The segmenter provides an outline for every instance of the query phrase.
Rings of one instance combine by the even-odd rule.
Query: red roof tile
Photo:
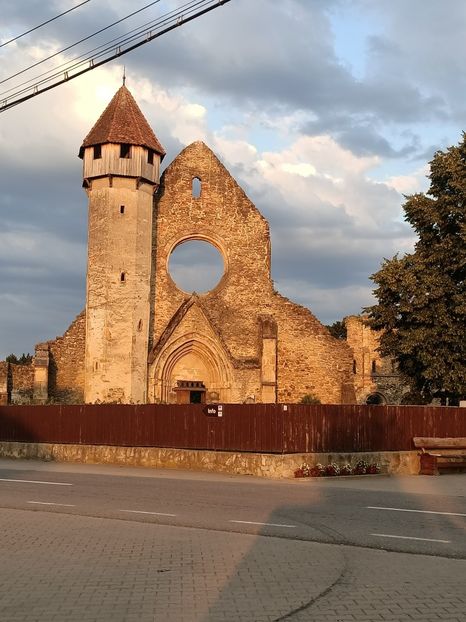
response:
[[[85,147],[106,143],[124,143],[148,147],[163,157],[166,152],[158,140],[127,87],[123,85],[114,96],[109,104],[84,140],[79,153],[79,157],[83,157]]]

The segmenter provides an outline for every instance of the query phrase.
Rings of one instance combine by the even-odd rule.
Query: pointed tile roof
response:
[[[79,153],[79,157],[83,158],[84,148],[105,143],[124,143],[143,146],[153,150],[163,158],[166,152],[160,143],[127,87],[123,85],[116,93],[109,104],[84,140]]]

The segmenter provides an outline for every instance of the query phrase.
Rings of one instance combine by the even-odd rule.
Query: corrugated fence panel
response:
[[[339,405],[261,404],[223,404],[221,417],[207,416],[204,405],[107,405],[0,406],[0,441],[9,441],[92,444],[97,445],[138,446],[274,453],[349,452],[404,450],[413,449],[413,436],[466,437],[466,408],[448,407]]]

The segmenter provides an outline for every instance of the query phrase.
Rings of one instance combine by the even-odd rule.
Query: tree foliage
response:
[[[309,393],[302,396],[299,403],[304,404],[321,404],[321,402],[319,398],[313,394]]]
[[[326,327],[329,331],[332,336],[338,339],[344,340],[347,336],[347,329],[344,321],[337,321],[330,325],[326,325]]]
[[[379,303],[366,309],[371,327],[383,330],[380,345],[382,355],[394,357],[402,374],[411,380],[412,387],[425,398],[437,395],[456,398],[466,395],[466,134],[458,145],[436,153],[430,164],[430,186],[428,192],[407,196],[404,206],[405,220],[410,223],[418,237],[413,253],[383,261],[381,268],[372,278],[376,285],[375,295]]]
[[[14,354],[11,354],[7,356],[5,360],[10,363],[22,365],[30,364],[32,362],[33,356],[30,354],[24,354],[24,353],[19,357]]]

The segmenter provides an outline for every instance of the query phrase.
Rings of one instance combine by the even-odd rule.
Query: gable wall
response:
[[[164,173],[156,203],[153,250],[152,323],[151,347],[155,346],[169,323],[182,305],[189,299],[189,295],[178,289],[166,271],[170,254],[178,242],[188,239],[201,239],[212,242],[224,256],[227,269],[222,281],[209,293],[199,296],[199,300],[219,340],[223,342],[232,358],[234,401],[244,401],[253,395],[257,402],[261,400],[260,384],[263,343],[261,332],[261,316],[271,317],[278,325],[277,378],[276,400],[298,402],[306,393],[313,393],[325,403],[354,402],[352,371],[352,353],[346,344],[334,339],[309,310],[294,303],[274,292],[270,272],[270,240],[268,224],[213,153],[202,143],[194,143],[182,151]],[[192,197],[192,179],[201,178],[202,187],[200,199]]]

